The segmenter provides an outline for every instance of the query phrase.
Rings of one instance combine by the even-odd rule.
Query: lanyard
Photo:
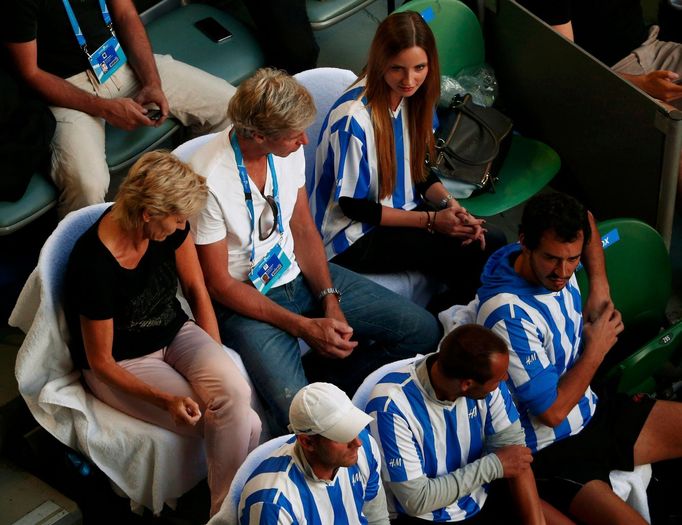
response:
[[[88,57],[90,57],[87,48],[87,44],[77,20],[69,2],[69,0],[62,0],[68,16],[71,25],[80,47],[81,47]],[[114,34],[111,17],[110,16],[106,5],[105,0],[99,0],[99,2],[103,18],[106,25],[113,36]]]
[[[254,236],[255,230],[255,214],[249,180],[247,171],[243,161],[243,157],[237,139],[235,131],[230,134],[230,142],[233,149],[238,169],[241,182],[243,187],[246,205],[248,209],[251,220],[251,230],[252,244],[250,260],[253,264],[255,257],[255,240]],[[277,225],[280,236],[284,233],[281,208],[278,193],[278,186],[275,168],[272,154],[267,154],[267,160],[273,183],[273,196],[278,210]]]

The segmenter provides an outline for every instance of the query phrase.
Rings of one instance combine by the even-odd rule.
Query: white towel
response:
[[[23,330],[27,335],[18,353],[15,370],[20,392],[38,423],[64,444],[85,454],[129,497],[133,508],[140,504],[159,514],[165,502],[172,503],[207,475],[202,439],[183,436],[128,416],[110,407],[85,390],[80,380],[80,371],[75,370],[64,338],[65,330],[63,312],[60,303],[63,275],[69,255],[77,238],[99,217],[107,205],[93,206],[71,213],[59,224],[42,249],[37,267],[30,276],[10,317],[9,323]]]

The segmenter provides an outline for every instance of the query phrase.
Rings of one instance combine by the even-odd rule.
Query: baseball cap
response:
[[[289,412],[290,419],[289,430],[296,434],[319,435],[331,440],[344,443],[351,442],[372,419],[369,415],[354,406],[346,394],[332,383],[317,382],[308,385],[300,390],[293,398]]]

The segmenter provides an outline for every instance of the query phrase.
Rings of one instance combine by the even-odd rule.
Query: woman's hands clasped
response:
[[[485,249],[485,234],[487,230],[484,227],[485,220],[476,218],[458,203],[454,199],[449,202],[447,208],[435,212],[433,228],[440,233],[463,239],[462,243],[463,247],[476,241],[480,242],[481,249]]]

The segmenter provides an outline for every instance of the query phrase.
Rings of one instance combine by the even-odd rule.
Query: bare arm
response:
[[[676,72],[667,70],[658,70],[642,75],[635,75],[619,72],[617,74],[654,98],[667,102],[672,102],[682,98],[682,86],[673,82],[680,78]]]
[[[142,87],[135,97],[135,101],[140,105],[151,104],[156,104],[161,111],[162,116],[154,125],[159,125],[165,120],[169,113],[168,103],[163,92],[160,78],[150,43],[143,25],[132,0],[114,0],[111,4],[111,14],[117,35],[127,55],[129,63],[136,73]]]
[[[221,342],[216,317],[204,281],[196,250],[191,235],[187,235],[183,243],[176,251],[175,257],[178,276],[183,293],[189,304],[198,325],[220,344]]]
[[[153,125],[154,123],[144,115],[144,108],[132,100],[127,98],[111,99],[101,98],[87,92],[71,84],[65,80],[38,67],[37,58],[37,44],[36,39],[28,42],[18,43],[5,43],[6,47],[21,78],[33,89],[50,105],[78,110],[95,117],[104,119],[114,126],[130,130],[142,125]]]
[[[292,312],[280,306],[259,292],[250,284],[236,280],[229,274],[227,240],[223,239],[211,244],[197,246],[197,251],[210,296],[228,308],[244,316],[268,323],[296,337],[301,337],[317,350],[331,354],[338,349],[342,357],[355,347],[356,343],[344,340],[337,334],[336,329],[344,329],[343,325],[335,319],[310,319]]]
[[[610,290],[607,276],[601,237],[596,225],[596,222],[591,212],[588,212],[588,216],[591,230],[591,237],[590,242],[583,247],[581,258],[587,272],[589,284],[589,292],[587,301],[584,312],[584,318],[589,321],[595,319],[604,308],[611,303]]]
[[[574,40],[574,34],[572,25],[571,21],[565,23],[551,26],[556,32],[562,35],[569,40],[573,42]]]
[[[560,380],[557,389],[557,397],[554,402],[544,413],[537,417],[543,424],[554,427],[562,422],[584,394],[605,356],[617,340],[617,336],[623,329],[620,313],[609,303],[594,321],[584,323],[583,336],[585,342],[583,351],[573,367],[566,371]]]
[[[171,395],[143,382],[134,375],[118,365],[112,356],[113,330],[113,319],[101,320],[92,320],[81,316],[80,321],[83,340],[86,356],[92,371],[99,379],[116,388],[153,404],[169,412],[177,424],[187,424],[194,425],[200,418],[201,414],[198,404],[190,398]]]

